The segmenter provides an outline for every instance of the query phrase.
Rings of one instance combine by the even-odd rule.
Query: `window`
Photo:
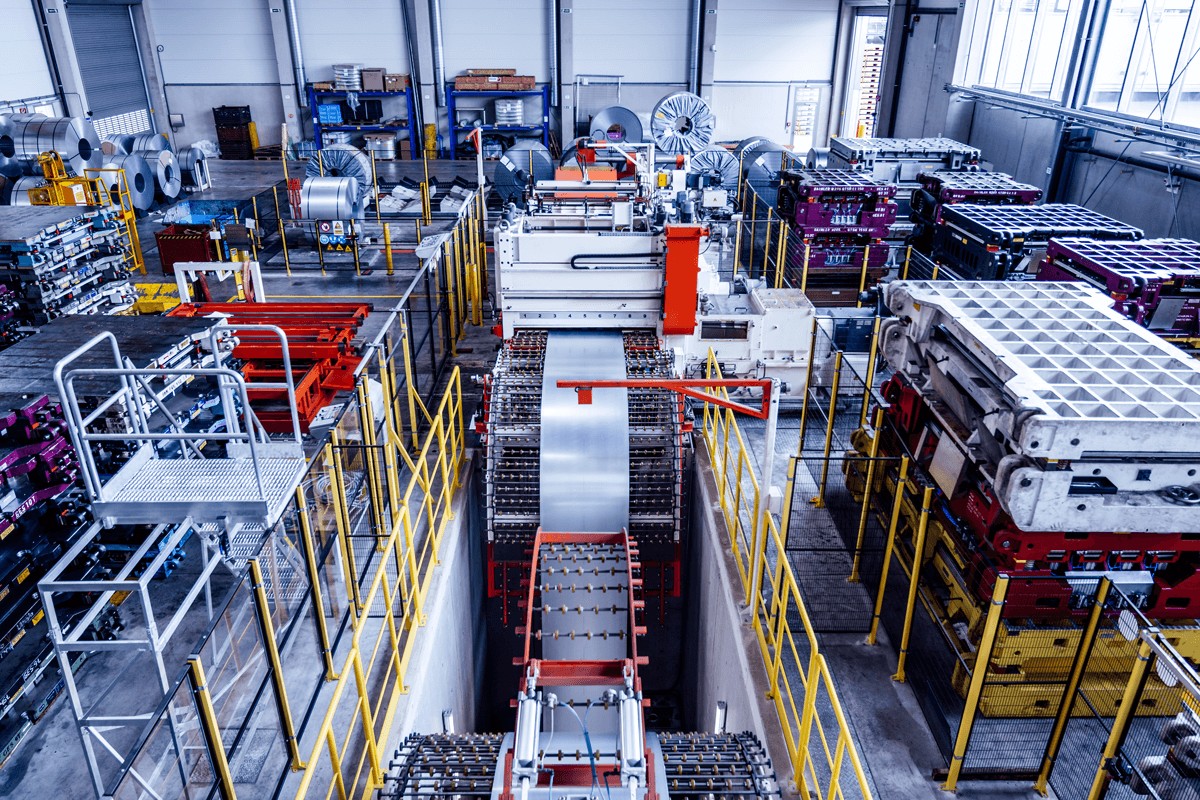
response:
[[[1056,100],[1063,99],[1073,42],[1079,30],[1080,16],[1086,4],[1085,0],[980,0],[970,33],[966,72],[967,83]]]

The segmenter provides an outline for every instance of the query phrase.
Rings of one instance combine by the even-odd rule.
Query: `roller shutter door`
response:
[[[94,5],[71,3],[66,11],[86,95],[86,105],[101,136],[113,133],[135,133],[150,130],[149,105],[129,6],[122,4]]]

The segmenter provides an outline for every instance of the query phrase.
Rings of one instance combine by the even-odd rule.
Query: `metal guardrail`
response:
[[[733,411],[705,403],[702,418],[702,434],[707,444],[720,505],[730,538],[730,545],[769,682],[769,697],[775,706],[799,795],[870,800],[872,794],[826,659],[822,654],[785,549],[778,522],[765,504],[752,459]],[[706,368],[706,378],[722,378],[721,370],[711,351]]]

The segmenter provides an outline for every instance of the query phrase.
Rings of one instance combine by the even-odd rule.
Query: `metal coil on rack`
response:
[[[301,216],[305,219],[334,220],[344,220],[362,218],[364,210],[361,200],[362,193],[356,178],[344,177],[310,177],[305,179],[301,191]]]
[[[326,147],[310,158],[306,167],[307,178],[322,177],[348,177],[356,179],[356,185],[361,197],[355,199],[362,201],[370,190],[372,183],[372,166],[369,157],[359,149],[352,146],[339,144]]]
[[[656,144],[665,152],[671,154],[694,154],[706,148],[713,141],[716,119],[707,103],[697,95],[687,92],[677,92],[664,97],[655,107],[651,115],[651,134]]]
[[[162,196],[168,199],[173,199],[179,196],[182,186],[182,177],[174,153],[168,150],[160,151],[143,151],[139,153],[147,160],[153,170],[158,191]]]
[[[622,143],[639,143],[643,141],[643,127],[641,121],[633,111],[623,106],[615,105],[601,109],[592,119],[589,130],[593,139]]]
[[[30,119],[38,115],[14,115],[9,117],[11,147],[15,155],[35,156],[48,151],[58,152],[67,168],[76,175],[82,175],[85,169],[100,167],[103,159],[99,138],[90,121],[83,118],[73,117]]]
[[[197,147],[190,147],[180,151],[177,156],[177,163],[182,175],[184,185],[199,187],[207,184],[207,155]]]
[[[741,180],[750,186],[761,200],[771,207],[775,205],[778,192],[779,173],[782,168],[784,149],[776,143],[764,137],[751,137],[739,143],[733,152],[740,165]]]
[[[738,161],[731,152],[720,146],[711,145],[693,156],[689,163],[688,170],[689,174],[696,175],[704,174],[717,176],[719,182],[715,185],[730,191],[736,190],[739,168]]]
[[[103,164],[103,169],[118,169],[124,171],[125,183],[133,205],[136,209],[146,211],[154,204],[156,179],[155,172],[142,154],[110,155]],[[120,189],[119,180],[116,174],[108,173],[104,178],[111,192]]]
[[[554,177],[555,167],[550,151],[540,142],[533,140],[520,140],[505,152],[497,164],[493,180],[493,188],[505,203],[519,200],[530,181],[548,180]]]

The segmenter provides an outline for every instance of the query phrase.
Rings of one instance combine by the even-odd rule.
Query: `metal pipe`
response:
[[[306,79],[296,0],[285,0],[286,4],[291,38],[293,66],[297,84],[296,89],[297,101],[300,107],[306,107],[307,102]]]
[[[443,45],[443,33],[441,7],[441,0],[430,0],[432,30],[432,53],[434,62],[435,84],[438,106],[445,108],[446,102],[445,67]],[[451,127],[455,121],[450,120]]]
[[[691,0],[691,20],[688,55],[689,61],[689,91],[699,95],[700,49],[700,29],[702,17],[703,0]]]
[[[559,101],[559,76],[560,38],[558,21],[559,7],[558,2],[550,2],[549,7],[550,41],[551,50],[549,60],[550,103],[553,108],[557,108]]]

